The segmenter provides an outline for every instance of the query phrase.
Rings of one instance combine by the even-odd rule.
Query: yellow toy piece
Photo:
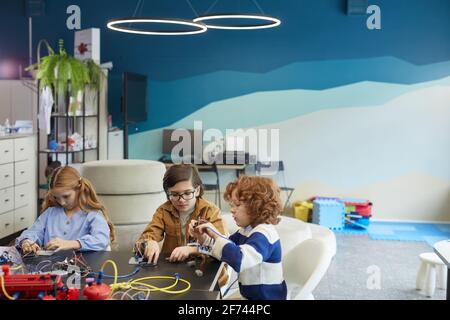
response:
[[[298,202],[294,204],[294,217],[305,222],[308,222],[310,213],[313,208],[313,203],[308,201],[301,201],[303,202]]]

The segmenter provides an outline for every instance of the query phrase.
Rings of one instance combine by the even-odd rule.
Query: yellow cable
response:
[[[151,288],[149,289],[142,289],[142,291],[151,291],[149,292],[156,291],[166,291],[171,289],[177,285],[178,281],[175,281],[174,284],[171,285],[166,287],[160,288],[153,285],[141,282],[139,281],[149,280],[151,279],[137,279],[133,281],[132,280],[129,284],[129,289],[140,290],[136,288],[132,285],[139,285]],[[162,277],[156,277],[152,279],[162,279]]]
[[[112,286],[113,290],[120,289],[124,290],[125,289],[132,289],[137,291],[152,292],[164,292],[170,294],[177,294],[184,293],[190,290],[191,286],[190,282],[181,278],[176,277],[172,276],[154,276],[152,277],[146,277],[133,280],[129,282],[123,283],[119,283],[113,286]],[[176,281],[174,283],[166,287],[160,288],[153,285],[147,283],[143,283],[142,281],[151,280],[157,280],[159,279],[172,279]],[[173,291],[171,289],[177,286],[179,282],[183,282],[187,287],[183,289]],[[148,287],[148,289],[140,288],[136,286]]]
[[[173,276],[159,276],[147,277],[141,278],[127,282],[121,283],[117,283],[118,277],[118,270],[117,266],[115,262],[111,260],[107,260],[102,264],[101,269],[102,273],[107,264],[111,264],[114,269],[114,282],[110,285],[111,291],[111,295],[115,290],[122,289],[132,289],[138,291],[144,291],[148,292],[157,291],[163,292],[171,294],[178,294],[186,292],[190,290],[191,286],[190,282],[181,278]],[[159,288],[150,284],[144,283],[141,281],[151,280],[155,280],[157,279],[173,279],[176,281],[167,287]],[[181,290],[173,291],[171,289],[177,286],[180,281],[186,284],[186,288]],[[143,286],[149,288],[149,289],[138,288],[133,285]]]
[[[130,282],[130,287],[133,288],[133,284],[135,284],[145,286],[151,288],[149,289],[145,289],[142,291],[159,291],[166,292],[173,288],[178,284],[179,278],[174,277],[170,276],[155,276],[151,277],[146,277],[134,280]],[[154,280],[157,279],[175,279],[175,282],[171,285],[166,287],[160,288],[150,284],[143,283],[140,281],[150,280]]]
[[[183,279],[179,279],[174,283],[176,284],[170,287],[173,287],[178,284],[178,281],[184,282],[187,286],[185,289],[183,289],[175,291],[164,288],[159,288],[155,286],[149,284],[138,282],[133,282],[131,285],[131,289],[142,291],[150,292],[157,291],[166,293],[171,294],[179,294],[184,293],[190,290],[191,286],[191,285],[188,281]],[[137,285],[149,287],[151,289],[142,289],[133,287],[133,284],[137,284]]]
[[[104,262],[101,267],[101,272],[103,272],[104,268],[108,263],[112,265],[114,270],[114,282],[111,286],[110,284],[111,291],[108,297],[108,299],[110,299],[114,292],[114,288],[117,284],[118,274],[118,270],[117,266],[115,262],[111,260],[108,260]]]
[[[108,263],[112,265],[114,270],[114,281],[113,286],[117,285],[118,274],[118,270],[117,266],[115,262],[111,260],[108,260],[104,262],[101,267],[101,271],[103,272],[104,268]]]
[[[11,296],[10,296],[6,290],[4,282],[4,278],[3,275],[0,275],[1,284],[1,288],[4,296],[8,299],[11,300],[16,300]]]
[[[20,265],[14,268],[10,268],[11,271],[16,271],[22,269],[23,267],[24,266]]]
[[[178,294],[186,292],[191,288],[191,284],[188,281],[181,278],[170,276],[156,276],[152,277],[146,277],[138,279],[135,280],[130,282],[130,288],[137,290],[150,292],[157,291],[163,292],[171,294]],[[157,279],[174,279],[175,281],[172,285],[163,288],[159,288],[155,286],[150,284],[144,283],[141,281],[151,280],[155,280]],[[177,286],[179,281],[180,281],[186,284],[188,286],[184,289],[175,291],[171,290],[169,290]],[[148,289],[139,289],[133,286],[134,285],[138,285],[146,287],[150,288]]]

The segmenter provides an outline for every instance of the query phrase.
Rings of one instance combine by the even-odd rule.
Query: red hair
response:
[[[231,202],[233,193],[235,197],[246,206],[249,215],[252,221],[251,224],[254,227],[259,224],[265,223],[275,225],[280,222],[279,215],[282,213],[283,207],[280,195],[280,189],[272,179],[256,176],[241,176],[238,180],[227,185],[224,197],[227,202]]]

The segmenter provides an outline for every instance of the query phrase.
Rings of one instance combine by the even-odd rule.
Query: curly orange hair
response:
[[[265,223],[274,225],[278,224],[280,220],[279,215],[282,213],[283,207],[280,195],[280,189],[276,183],[272,179],[256,176],[242,176],[236,181],[228,184],[224,196],[225,200],[228,202],[232,202],[232,195],[235,194],[236,198],[246,206],[248,213],[252,220],[251,225],[254,227],[259,224]]]

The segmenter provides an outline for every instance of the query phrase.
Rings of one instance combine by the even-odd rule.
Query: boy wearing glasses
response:
[[[159,207],[156,211],[151,222],[146,228],[134,246],[144,257],[148,259],[148,263],[157,263],[160,252],[159,242],[165,239],[161,251],[170,255],[169,261],[174,262],[185,261],[190,255],[198,252],[197,247],[187,246],[189,239],[189,225],[192,220],[205,220],[213,224],[218,231],[225,235],[225,228],[220,213],[220,209],[213,204],[203,199],[203,186],[196,167],[189,164],[171,166],[166,172],[163,181],[163,187],[167,195],[168,201]]]

